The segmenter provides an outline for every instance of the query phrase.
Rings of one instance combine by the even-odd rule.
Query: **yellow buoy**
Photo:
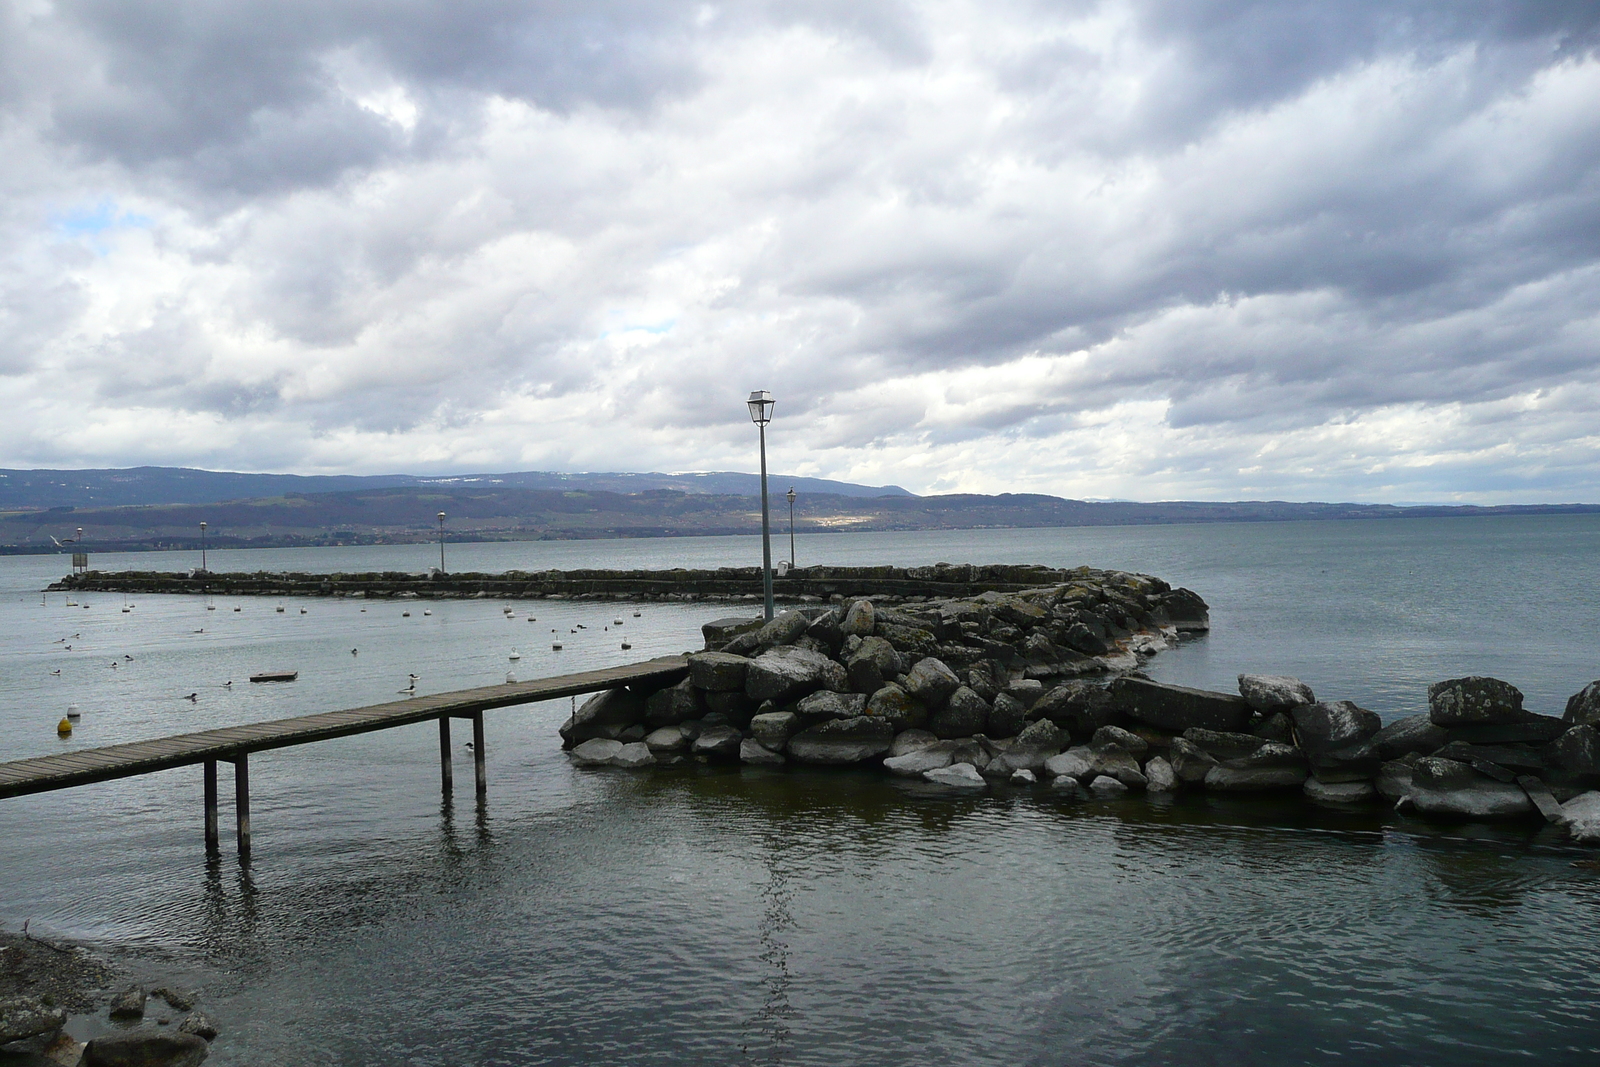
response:
[[[63,717],[58,724],[57,731],[59,736],[63,737],[67,737],[71,735],[73,731],[73,726],[67,717]]]

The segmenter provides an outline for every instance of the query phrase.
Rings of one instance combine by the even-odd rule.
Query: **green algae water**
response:
[[[0,921],[88,941],[155,979],[196,986],[223,1031],[208,1062],[224,1064],[839,1063],[902,1064],[1579,1064],[1600,1056],[1600,875],[1548,828],[1440,825],[1382,811],[1324,813],[1299,803],[1190,796],[1080,803],[1025,789],[956,798],[862,771],[687,768],[641,775],[571,768],[555,736],[566,701],[490,714],[487,805],[473,803],[466,750],[459,750],[455,803],[441,803],[431,724],[253,757],[254,859],[204,856],[198,768],[0,803]],[[1522,687],[1533,709],[1549,712],[1600,672],[1600,519],[1560,517],[801,536],[801,563],[1037,562],[1134,568],[1195,589],[1212,604],[1213,632],[1151,660],[1155,678],[1222,689],[1242,670],[1300,674],[1326,699],[1353,699],[1388,719],[1423,708],[1427,682],[1465,673],[1493,673]],[[65,558],[0,559],[0,760],[391,699],[413,672],[423,693],[579,669],[698,647],[698,625],[728,607],[562,603],[436,602],[217,600],[39,595]],[[454,568],[748,564],[760,543],[750,537],[450,546]],[[429,549],[424,547],[212,553],[213,569],[426,569]],[[173,553],[94,558],[102,568],[178,569],[198,562]],[[281,666],[302,671],[291,686],[248,686],[248,672]],[[53,728],[69,702],[84,715],[65,743]]]

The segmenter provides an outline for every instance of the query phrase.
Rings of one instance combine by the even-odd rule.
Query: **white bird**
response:
[[[56,676],[61,676],[61,669],[58,668],[51,671],[50,674]]]
[[[61,547],[81,541],[83,532],[82,528],[78,528],[76,537],[64,539],[56,539],[53,535],[49,535],[57,547]]]

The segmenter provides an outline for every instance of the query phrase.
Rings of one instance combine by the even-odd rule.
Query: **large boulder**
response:
[[[83,1050],[81,1067],[198,1067],[209,1055],[209,1046],[206,1040],[196,1034],[145,1029],[138,1029],[91,1040]]]
[[[840,693],[824,690],[807,695],[793,706],[803,721],[809,724],[826,719],[847,719],[862,716],[867,703],[867,697],[860,693]]]
[[[1238,759],[1250,755],[1267,743],[1268,739],[1252,734],[1195,728],[1191,728],[1183,732],[1182,739],[1197,747],[1216,760]]]
[[[738,755],[741,763],[759,765],[780,765],[787,762],[784,755],[767,747],[753,737],[741,740]]]
[[[975,791],[984,789],[988,786],[986,781],[973,764],[963,762],[925,772],[923,776],[925,781],[948,788]]]
[[[753,716],[749,723],[749,734],[764,746],[775,752],[780,751],[785,747],[789,739],[802,728],[801,717],[793,712],[779,711],[763,713]]]
[[[1582,844],[1600,844],[1600,792],[1590,791],[1579,795],[1562,804],[1560,821],[1573,841]]]
[[[1179,781],[1188,784],[1202,784],[1211,768],[1217,765],[1217,760],[1202,748],[1185,738],[1180,737],[1173,740],[1170,747],[1168,759]]]
[[[756,633],[756,640],[759,647],[766,648],[792,644],[800,637],[806,633],[811,621],[808,616],[799,611],[792,610],[777,614],[773,619],[765,623]]]
[[[1523,695],[1515,686],[1494,678],[1471,676],[1434,683],[1428,689],[1430,721],[1445,728],[1484,725],[1508,725],[1527,721],[1531,715],[1523,709]]]
[[[1412,765],[1400,760],[1393,760],[1382,764],[1373,784],[1377,793],[1390,802],[1396,802],[1410,794],[1413,788],[1414,771]]]
[[[926,707],[906,693],[899,685],[891,682],[881,687],[867,699],[864,714],[885,719],[893,724],[897,731],[918,730],[928,725],[929,716]]]
[[[1096,745],[1117,744],[1134,757],[1141,759],[1148,753],[1149,743],[1145,738],[1133,732],[1114,725],[1107,725],[1096,730],[1091,739],[1091,743]]]
[[[613,760],[622,750],[624,746],[622,742],[610,739],[594,738],[574,746],[569,752],[569,758],[578,766],[586,767],[609,766]]]
[[[1048,759],[1059,753],[1066,735],[1049,720],[1040,719],[1027,726],[1005,750],[991,763],[990,771],[998,770],[1008,773],[1018,770],[1042,771]]]
[[[1586,686],[1567,701],[1563,718],[1566,722],[1576,725],[1600,725],[1600,681],[1595,681]]]
[[[891,755],[883,761],[883,766],[892,774],[903,777],[921,777],[925,772],[950,766],[954,761],[953,757],[959,742],[948,740],[935,742],[900,755]]]
[[[778,704],[790,703],[816,690],[825,689],[841,692],[849,689],[844,667],[825,656],[808,649],[791,646],[778,646],[751,660],[747,670],[745,692],[753,700],[771,700]]]
[[[837,654],[842,646],[845,636],[840,627],[841,615],[837,610],[830,609],[812,620],[806,631],[807,636],[818,642],[828,650],[830,654]]]
[[[1421,757],[1413,765],[1412,789],[1405,798],[1417,811],[1427,814],[1474,819],[1524,816],[1536,810],[1526,794],[1517,784],[1497,781],[1480,774],[1467,764],[1437,757]]]
[[[1399,719],[1384,726],[1373,736],[1372,741],[1383,760],[1394,760],[1413,752],[1429,755],[1441,748],[1448,740],[1447,731],[1432,722],[1427,712]]]
[[[1067,682],[1043,693],[1027,710],[1029,719],[1046,718],[1076,737],[1085,738],[1090,736],[1101,726],[1112,723],[1118,714],[1110,692],[1106,687],[1092,682],[1079,680]]]
[[[613,739],[625,727],[643,721],[645,717],[644,703],[638,695],[626,689],[619,688],[601,692],[589,698],[568,718],[559,731],[565,747],[570,748],[587,740],[603,737]]]
[[[57,1032],[65,1025],[66,1017],[64,1010],[52,1005],[47,1005],[39,998],[32,995],[0,999],[0,1045]]]
[[[1110,686],[1113,703],[1120,711],[1132,718],[1167,731],[1178,733],[1193,727],[1222,731],[1239,731],[1249,720],[1251,709],[1242,697],[1156,682],[1144,678],[1121,677]]]
[[[1221,762],[1207,770],[1204,780],[1206,790],[1220,792],[1251,792],[1302,789],[1308,776],[1306,756],[1297,748],[1268,740],[1250,755]]]
[[[1581,724],[1571,728],[1549,746],[1549,758],[1559,767],[1574,774],[1589,777],[1600,777],[1600,729],[1591,724]]]
[[[1313,773],[1325,783],[1357,781],[1373,778],[1382,761],[1375,746],[1369,740],[1381,730],[1381,721],[1376,714],[1349,701],[1333,701],[1295,706],[1291,713],[1300,745],[1310,761]]]
[[[930,709],[938,709],[962,686],[959,677],[940,660],[934,657],[925,657],[915,663],[906,674],[905,689]],[[988,705],[984,705],[986,714]]]
[[[999,692],[994,695],[992,705],[989,712],[987,732],[997,737],[1009,737],[1019,735],[1028,723],[1027,710],[1022,703],[1009,693]]]
[[[654,692],[645,700],[645,722],[651,727],[670,726],[692,719],[702,717],[708,709],[703,689],[694,684],[691,677],[687,677],[677,684]]]
[[[694,653],[688,657],[689,679],[693,685],[703,690],[716,691],[741,691],[745,688],[746,675],[750,662],[747,657],[716,651]]]
[[[1332,806],[1337,806],[1362,803],[1375,800],[1378,794],[1372,780],[1357,780],[1338,782],[1325,782],[1313,776],[1304,783],[1304,791],[1307,797],[1315,803]]]
[[[611,765],[628,769],[638,769],[655,765],[656,759],[650,748],[644,741],[624,744],[618,752],[611,758]]]
[[[897,756],[909,753],[939,742],[938,738],[929,731],[917,728],[910,728],[897,733],[890,751],[889,756]]]
[[[678,725],[659,727],[645,737],[644,743],[654,755],[668,757],[685,753],[689,746],[689,740]]]
[[[1054,777],[1066,776],[1081,780],[1085,780],[1092,775],[1092,769],[1088,760],[1076,750],[1069,750],[1051,757],[1045,761],[1044,770],[1047,775]]]
[[[792,758],[801,763],[834,765],[856,763],[875,758],[888,752],[894,740],[895,728],[887,720],[866,716],[851,719],[831,719],[808,728],[790,738],[786,749]]]
[[[1095,776],[1105,776],[1117,780],[1126,786],[1144,789],[1147,781],[1139,762],[1126,750],[1115,744],[1099,745],[1090,744],[1069,749],[1067,754],[1076,756],[1088,766],[1086,774],[1075,776],[1091,782]]]
[[[900,674],[903,666],[900,654],[885,639],[875,636],[869,636],[862,639],[845,664],[852,690],[858,692],[871,694]]]
[[[725,717],[729,723],[742,729],[759,708],[761,704],[743,692],[713,692],[704,692],[703,697],[706,708],[710,713],[719,714]]]
[[[986,731],[989,707],[970,687],[958,685],[930,717],[929,728],[936,736],[942,739],[966,737]],[[913,682],[908,675],[908,686]]]
[[[913,658],[931,655],[938,647],[937,639],[931,632],[921,627],[896,624],[887,624],[880,618],[875,629],[875,635],[885,640],[895,649],[905,655]]]
[[[742,616],[714,620],[701,625],[706,650],[720,649],[735,639],[743,635],[752,635],[764,625],[764,620],[760,617],[749,617]]]
[[[698,757],[717,759],[730,759],[738,756],[743,736],[741,731],[729,725],[706,726],[694,740],[691,747],[692,754]]]
[[[848,607],[840,626],[841,631],[845,636],[856,635],[864,638],[874,633],[876,612],[873,603],[869,600],[857,600]]]
[[[1163,757],[1158,756],[1146,761],[1143,772],[1147,781],[1147,791],[1154,793],[1168,793],[1176,791],[1179,786],[1179,780],[1170,762]]]
[[[1241,696],[1251,707],[1266,714],[1316,702],[1316,698],[1308,685],[1294,677],[1256,674],[1239,674],[1237,680]]]

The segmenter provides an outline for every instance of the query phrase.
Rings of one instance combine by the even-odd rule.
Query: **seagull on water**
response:
[[[197,693],[193,692],[192,693],[183,698],[191,702],[197,702]]]
[[[418,676],[413,673],[408,675],[409,681],[408,686],[398,692],[402,694],[411,695],[415,695],[416,684]]]
[[[58,668],[51,671],[50,674],[56,676],[61,676],[61,669]]]

